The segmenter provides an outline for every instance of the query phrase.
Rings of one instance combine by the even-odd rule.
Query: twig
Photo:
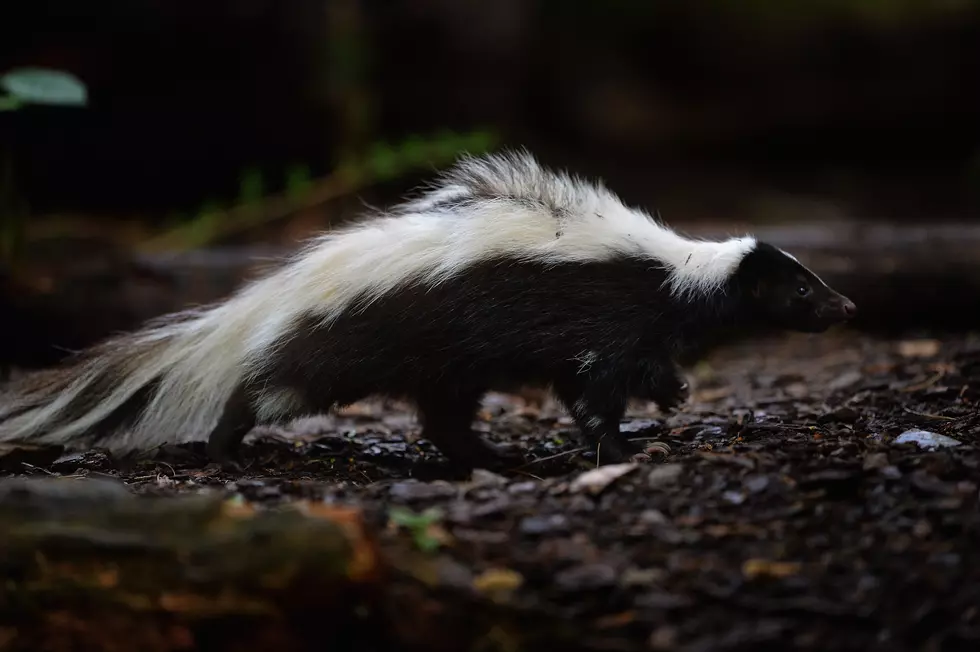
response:
[[[955,421],[963,417],[953,417],[942,415],[920,412],[913,410],[903,406],[903,410],[911,414],[926,418],[941,420]]]
[[[945,370],[940,370],[936,375],[920,383],[907,386],[898,390],[899,392],[908,393],[928,388],[936,384],[945,374]]]
[[[543,481],[543,478],[541,477],[525,471],[522,471],[518,468],[511,471],[517,473],[518,473],[532,478],[539,481]]]
[[[543,462],[548,461],[562,457],[573,455],[588,450],[587,448],[583,447],[561,452],[550,456],[549,456],[533,460],[511,470],[514,471],[518,471],[529,466]]]
[[[30,470],[39,471],[49,475],[56,475],[49,470],[25,462],[21,462],[22,466],[23,466]]]

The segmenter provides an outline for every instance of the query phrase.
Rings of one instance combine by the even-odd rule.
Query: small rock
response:
[[[962,443],[950,437],[928,431],[914,429],[905,431],[894,440],[895,444],[913,443],[917,444],[920,448],[929,449],[945,448],[958,446]]]
[[[837,391],[845,389],[859,382],[862,378],[862,374],[856,370],[851,370],[842,374],[829,383],[828,384],[828,388],[832,391]]]
[[[518,494],[534,492],[538,487],[538,483],[530,479],[529,481],[519,482],[513,484],[508,487],[508,492],[512,494]]]
[[[682,464],[666,464],[658,466],[651,470],[647,480],[648,486],[653,489],[665,486],[676,482],[684,468]]]
[[[631,463],[602,466],[583,473],[573,480],[570,486],[570,492],[580,492],[585,491],[594,495],[601,492],[618,479],[638,468],[639,464]]]
[[[587,565],[576,566],[557,574],[554,578],[554,582],[561,590],[570,591],[592,590],[612,586],[616,583],[617,573],[612,567],[604,564],[585,564]]]
[[[887,454],[879,452],[880,453],[873,453],[866,456],[863,463],[863,470],[867,471],[871,470],[887,468],[889,462]]]
[[[471,487],[499,487],[507,484],[507,479],[502,476],[487,470],[478,468],[472,471],[471,480]]]
[[[900,479],[902,475],[901,471],[897,467],[893,465],[889,465],[884,467],[880,470],[881,475],[888,479],[895,480]]]
[[[754,475],[756,476],[751,476],[744,481],[744,486],[750,493],[755,494],[763,491],[770,485],[770,480],[768,476],[762,475]]]
[[[733,504],[738,505],[742,504],[745,500],[745,495],[740,492],[734,491],[727,491],[722,494],[722,498],[728,502]]]
[[[642,511],[638,517],[639,523],[654,525],[659,525],[668,523],[668,519],[663,513],[658,510],[652,509]]]
[[[409,480],[395,484],[389,489],[389,493],[392,498],[408,501],[414,501],[453,496],[456,492],[455,487],[447,481],[437,481],[429,483],[425,483],[414,480]]]
[[[524,534],[537,535],[562,531],[566,529],[568,524],[567,518],[559,513],[545,516],[531,516],[523,518],[520,522],[519,527],[519,531]]]

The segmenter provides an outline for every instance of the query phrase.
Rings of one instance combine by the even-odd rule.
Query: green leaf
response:
[[[403,507],[392,507],[389,512],[389,519],[391,523],[407,529],[410,533],[417,548],[425,552],[431,552],[439,548],[441,544],[439,539],[430,535],[429,527],[441,519],[443,514],[439,508],[434,507],[417,514]]]
[[[81,106],[87,105],[88,95],[86,86],[75,76],[67,72],[41,68],[19,68],[11,71],[0,77],[0,86],[21,102],[52,105]]]

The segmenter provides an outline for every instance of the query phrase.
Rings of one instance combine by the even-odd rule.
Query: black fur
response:
[[[458,277],[434,287],[410,282],[372,302],[357,301],[339,318],[325,327],[311,314],[273,348],[267,369],[237,390],[209,442],[209,454],[217,461],[234,460],[241,441],[255,422],[254,401],[266,390],[290,389],[300,397],[308,414],[376,395],[409,398],[417,404],[423,424],[423,434],[452,461],[464,467],[495,467],[516,457],[483,441],[470,427],[481,398],[487,391],[539,384],[552,387],[604,463],[626,460],[637,450],[618,432],[629,398],[653,400],[667,411],[685,399],[685,387],[674,361],[717,333],[738,329],[750,333],[770,326],[815,332],[847,317],[849,302],[824,286],[801,266],[768,245],[758,245],[723,288],[705,297],[681,301],[669,296],[666,271],[649,259],[624,257],[606,262],[548,264],[502,259],[477,264]],[[796,291],[804,282],[811,290],[806,297]]]

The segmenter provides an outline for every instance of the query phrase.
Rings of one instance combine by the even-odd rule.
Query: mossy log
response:
[[[362,527],[357,512],[320,505],[261,510],[209,496],[154,498],[135,496],[119,483],[96,480],[32,478],[0,481],[0,571],[5,579],[0,590],[0,649],[50,650],[91,649],[147,652],[196,649],[220,650],[322,649],[311,640],[341,650],[344,641],[364,640],[362,629],[370,626],[370,614],[364,608],[383,576],[375,546]]]
[[[208,495],[137,497],[122,484],[108,480],[33,477],[0,480],[0,570],[5,580],[0,587],[0,650],[105,650],[122,652],[318,650],[454,652],[458,650],[518,650],[558,644],[565,650],[605,649],[583,634],[583,624],[511,602],[505,595],[512,588],[484,575],[477,577],[446,554],[420,551],[406,533],[375,540],[357,510],[301,501],[282,508],[257,508]]]

